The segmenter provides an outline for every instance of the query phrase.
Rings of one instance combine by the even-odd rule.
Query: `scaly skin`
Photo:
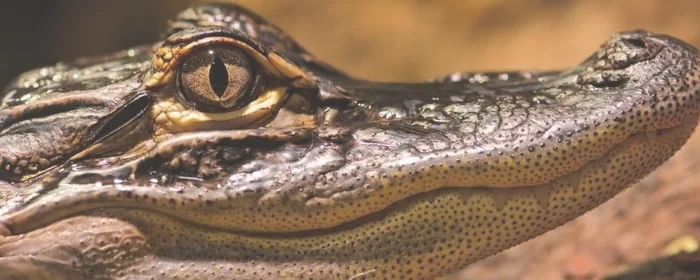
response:
[[[659,166],[683,145],[697,124],[700,111],[700,57],[695,48],[671,37],[639,31],[616,34],[582,64],[563,72],[456,73],[422,84],[379,83],[354,79],[315,59],[282,31],[238,6],[204,5],[181,13],[161,42],[112,55],[25,74],[9,87],[0,110],[0,279],[430,279],[465,266],[555,228],[606,201]],[[216,115],[182,101],[177,82],[182,61],[210,43],[243,50],[270,79],[262,93],[231,113]]]

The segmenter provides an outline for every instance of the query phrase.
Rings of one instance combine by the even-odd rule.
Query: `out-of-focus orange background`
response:
[[[614,32],[639,28],[673,35],[700,46],[700,0],[661,1],[657,0],[598,0],[582,1],[560,0],[453,0],[437,1],[415,0],[394,1],[388,0],[333,1],[317,0],[242,0],[237,2],[249,7],[283,28],[316,55],[356,76],[386,80],[407,80],[418,81],[453,71],[470,70],[535,69],[553,69],[567,67],[579,62]],[[41,65],[82,55],[103,53],[154,40],[165,26],[167,20],[180,10],[197,1],[175,0],[128,0],[112,1],[66,0],[58,1],[20,0],[3,2],[0,16],[0,83],[21,71]]]
[[[559,69],[574,65],[590,54],[614,32],[641,28],[678,37],[696,46],[700,46],[700,0],[660,0],[598,0],[582,1],[560,0],[464,0],[436,1],[414,0],[395,1],[387,0],[332,1],[318,0],[242,0],[238,1],[284,29],[317,56],[355,76],[385,80],[419,81],[450,72],[519,69]],[[632,189],[599,209],[556,231],[447,277],[452,279],[596,279],[604,273],[625,268],[645,259],[660,256],[677,242],[691,242],[700,236],[700,206],[693,210],[692,205],[700,205],[699,191],[700,141],[695,135],[687,147],[666,165]],[[50,1],[25,0],[4,2],[0,14],[0,84],[5,84],[18,73],[38,66],[85,55],[92,55],[119,50],[134,45],[154,41],[173,15],[196,1],[174,0],[132,0],[110,1],[74,0]]]

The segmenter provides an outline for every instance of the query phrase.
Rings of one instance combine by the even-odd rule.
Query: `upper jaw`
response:
[[[31,178],[35,171],[45,169],[57,162],[48,163],[40,158],[26,164],[19,158],[8,158],[7,156],[25,152],[31,154],[41,153],[36,147],[48,146],[52,143],[75,143],[72,150],[64,150],[61,157],[51,156],[64,161],[88,146],[101,126],[112,116],[116,115],[136,93],[142,82],[138,72],[131,72],[132,77],[124,81],[98,88],[75,92],[72,103],[66,101],[66,96],[58,94],[43,94],[33,103],[8,106],[8,96],[0,114],[0,124],[4,130],[0,134],[0,141],[6,140],[4,144],[0,143],[0,155],[4,156],[0,172],[5,180],[21,180]],[[689,67],[697,57],[697,48],[670,36],[653,34],[645,31],[632,31],[616,34],[582,64],[568,72],[544,77],[560,83],[570,83],[572,78],[580,86],[609,90],[616,89],[642,90],[656,87],[647,83],[652,80],[685,81],[684,76],[694,75]],[[368,102],[373,107],[370,114],[354,119],[360,122],[368,122],[380,119],[371,114],[381,115],[381,106],[385,102],[398,103],[412,99],[424,99],[450,97],[470,91],[486,96],[488,92],[499,92],[504,84],[488,82],[471,88],[456,87],[442,83],[423,85],[369,83],[341,77],[324,78],[313,73],[317,78],[321,96],[335,96],[344,101]],[[36,133],[34,140],[47,145],[30,145],[34,150],[24,146],[12,131],[24,132],[28,126],[32,126],[30,133]],[[53,127],[74,127],[77,134],[60,136],[49,131],[49,125],[41,120],[53,120]],[[48,104],[63,104],[64,112],[53,110],[58,113],[36,118],[42,109],[42,102]],[[144,60],[152,55],[145,47],[136,56]],[[533,92],[557,83],[530,86]],[[34,74],[28,73],[21,80],[31,80]],[[146,69],[148,65],[144,64],[140,69]],[[113,65],[107,61],[104,65]],[[347,118],[338,121],[347,122]],[[129,63],[146,63],[133,61]]]

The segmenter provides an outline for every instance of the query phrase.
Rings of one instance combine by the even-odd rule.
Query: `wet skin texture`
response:
[[[561,72],[456,73],[421,84],[382,83],[354,79],[315,58],[277,28],[238,6],[204,5],[182,12],[167,31],[163,41],[102,57],[81,59],[24,73],[4,91],[0,121],[0,279],[432,279],[544,233],[606,201],[653,170],[681,147],[697,124],[700,100],[700,58],[695,48],[671,37],[638,31],[615,34],[580,65]]]

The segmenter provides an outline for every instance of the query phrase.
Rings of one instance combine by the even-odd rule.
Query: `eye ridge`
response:
[[[229,74],[224,62],[217,54],[214,59],[210,67],[209,72],[209,82],[212,89],[215,94],[220,98],[225,94],[228,87],[229,79]]]

